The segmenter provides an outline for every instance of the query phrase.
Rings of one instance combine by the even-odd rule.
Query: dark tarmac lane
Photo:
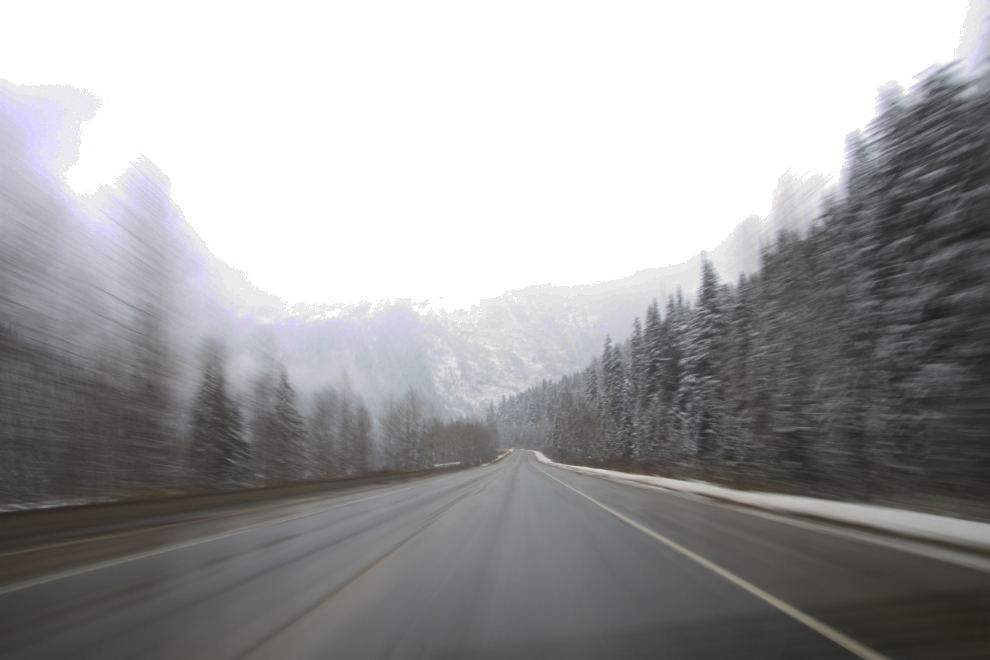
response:
[[[990,572],[859,538],[856,534],[586,476],[539,463],[533,453],[518,450],[493,465],[381,486],[339,492],[160,530],[142,544],[113,536],[0,554],[7,582],[0,584],[0,658],[990,658]]]

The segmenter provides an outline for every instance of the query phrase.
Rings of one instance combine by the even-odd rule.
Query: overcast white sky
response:
[[[640,269],[676,263],[715,245],[746,215],[767,212],[776,180],[785,169],[836,171],[841,164],[844,135],[870,119],[877,87],[894,78],[908,86],[915,73],[953,57],[966,9],[966,0],[710,3],[525,1],[355,2],[178,3],[18,2],[5,7],[0,76],[18,84],[69,83],[101,97],[102,109],[84,128],[81,158],[69,180],[81,192],[112,181],[141,151],[165,171],[186,217],[221,259],[246,271],[257,286],[293,302],[344,302],[395,297],[440,298],[449,309],[534,283],[575,284],[620,278]]]

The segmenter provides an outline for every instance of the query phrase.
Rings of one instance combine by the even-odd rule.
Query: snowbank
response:
[[[990,551],[990,524],[880,506],[832,501],[808,497],[759,492],[740,491],[703,482],[687,481],[556,463],[535,450],[538,460],[544,463],[576,472],[621,482],[633,482],[664,490],[684,492],[784,513],[808,516],[882,530],[904,536],[964,546],[983,551]]]
[[[41,501],[27,502],[11,503],[0,505],[0,513],[5,512],[74,506],[103,503],[111,503],[119,500],[108,497],[93,497],[91,498],[51,499]]]

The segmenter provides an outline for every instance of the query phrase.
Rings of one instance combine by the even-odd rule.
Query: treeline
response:
[[[496,425],[462,417],[448,422],[426,407],[415,390],[409,389],[401,399],[388,399],[384,412],[376,422],[362,398],[351,390],[346,380],[340,386],[326,385],[311,396],[304,412],[300,412],[299,399],[283,366],[274,361],[255,381],[251,396],[244,406],[250,418],[246,424],[241,405],[226,386],[222,343],[213,340],[205,346],[202,384],[193,408],[188,447],[189,484],[202,488],[220,489],[359,476],[371,472],[411,472],[440,466],[477,464],[494,456],[498,441]]]
[[[65,155],[75,147],[60,141],[96,110],[94,100],[72,88],[0,88],[0,505],[30,505],[56,500],[130,497],[165,491],[244,487],[351,476],[370,472],[416,470],[442,463],[475,463],[494,454],[497,440],[493,426],[473,419],[443,420],[412,391],[374,413],[343,377],[308,380],[298,392],[281,356],[295,347],[275,345],[262,323],[236,318],[222,307],[179,209],[172,202],[168,178],[148,160],[136,162],[115,184],[86,200],[72,195],[64,184]],[[253,336],[261,347],[244,345]]]
[[[851,497],[882,495],[986,501],[990,494],[990,97],[987,74],[965,75],[956,63],[930,69],[908,93],[893,83],[880,89],[876,116],[865,129],[848,135],[846,161],[838,187],[826,198],[821,216],[805,239],[784,233],[764,252],[760,271],[731,285],[719,283],[712,263],[704,262],[700,288],[692,305],[677,296],[648,308],[642,325],[636,318],[630,340],[614,346],[607,338],[601,357],[581,373],[535,387],[500,403],[497,418],[504,440],[542,448],[564,462],[643,469],[671,476],[712,479],[746,486]]]

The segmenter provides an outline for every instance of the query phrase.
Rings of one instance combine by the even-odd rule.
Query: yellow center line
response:
[[[763,590],[749,582],[679,544],[616,511],[551,475],[538,466],[537,467],[543,474],[592,502],[634,528],[671,548],[759,598],[772,606],[865,660],[889,660],[887,657]]]

